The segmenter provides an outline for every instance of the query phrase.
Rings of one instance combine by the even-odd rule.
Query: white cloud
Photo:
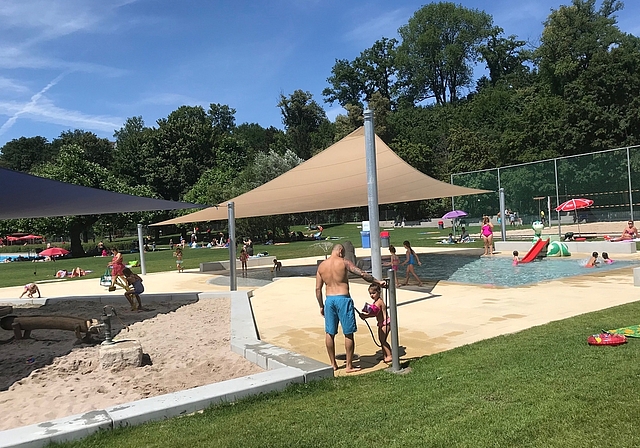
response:
[[[3,77],[0,77],[0,90],[4,93],[12,92],[15,93],[26,93],[30,90],[27,87],[15,81],[15,80]]]
[[[28,118],[38,121],[72,127],[78,127],[93,130],[108,131],[112,131],[118,127],[123,121],[120,119],[112,117],[87,115],[80,112],[67,110],[60,108],[56,106],[44,96],[46,92],[52,88],[57,84],[65,77],[67,73],[62,73],[50,82],[38,92],[32,96],[28,102],[24,103],[19,103],[14,101],[8,102],[0,102],[0,114],[10,115],[6,122],[0,127],[0,136],[12,127],[19,118]]]
[[[397,37],[397,29],[406,24],[411,16],[411,13],[405,9],[397,9],[376,16],[362,22],[362,18],[367,10],[361,10],[356,12],[355,16],[359,24],[346,34],[346,39],[352,41],[365,43],[367,46],[371,46],[375,41],[385,37],[390,38]]]
[[[76,111],[60,108],[56,106],[46,98],[42,98],[39,103],[31,106],[25,111],[25,103],[0,101],[0,114],[5,115],[14,115],[21,111],[20,118],[29,119],[36,121],[41,122],[59,125],[71,128],[80,128],[90,130],[106,132],[111,132],[121,127],[125,120],[119,117],[106,116],[100,115],[91,115]]]

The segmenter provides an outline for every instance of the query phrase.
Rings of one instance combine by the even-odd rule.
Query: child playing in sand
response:
[[[516,250],[514,250],[513,253],[513,258],[512,265],[514,266],[518,265],[520,261],[519,258],[519,252]]]
[[[133,288],[129,290],[124,293],[131,306],[131,311],[138,311],[142,310],[141,299],[139,295],[144,292],[144,287],[142,283],[142,279],[136,274],[132,272],[129,268],[125,268],[123,271],[128,285]]]
[[[281,270],[282,266],[282,263],[275,258],[274,257],[273,263],[274,261],[274,266],[272,267],[271,272],[274,272],[274,269],[276,272]]]
[[[586,267],[592,268],[593,267],[597,267],[598,261],[597,262],[598,256],[598,252],[593,252],[591,257],[587,262],[585,266]]]
[[[390,266],[393,271],[395,271],[396,283],[396,287],[400,286],[398,275],[398,269],[400,264],[400,260],[396,253],[396,249],[393,245],[389,245],[388,249],[390,253],[390,261],[391,262],[383,264],[386,266]]]
[[[180,247],[176,247],[174,254],[173,254],[176,259],[176,265],[178,273],[183,272],[183,255],[182,250]]]
[[[35,283],[29,283],[24,286],[24,290],[20,297],[18,298],[22,298],[26,293],[28,298],[33,298],[33,296],[36,292],[38,294],[38,298],[42,298],[38,287]]]
[[[249,257],[245,249],[243,248],[240,253],[239,257],[241,264],[242,275],[246,277],[248,269],[247,262],[247,261]]]
[[[392,361],[392,355],[391,348],[387,340],[390,329],[390,319],[387,314],[386,305],[381,296],[381,287],[376,284],[371,284],[368,289],[371,298],[373,302],[372,304],[366,304],[362,312],[358,312],[360,318],[364,320],[370,317],[376,317],[378,329],[378,336],[383,354],[383,362],[388,363]]]

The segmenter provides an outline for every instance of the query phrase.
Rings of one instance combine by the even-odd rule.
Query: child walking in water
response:
[[[248,258],[249,258],[248,254],[244,248],[240,251],[239,258],[241,263],[242,277],[246,277],[248,269],[247,262]]]
[[[371,284],[368,289],[369,294],[373,302],[371,305],[367,304],[362,312],[358,312],[360,318],[364,320],[370,317],[376,317],[378,329],[378,339],[379,339],[383,355],[383,360],[386,364],[392,361],[392,354],[390,345],[387,341],[390,328],[390,319],[387,314],[386,304],[384,302],[381,296],[381,287],[376,284]]]
[[[418,256],[412,249],[409,241],[406,240],[402,243],[406,250],[406,260],[401,265],[407,265],[405,283],[404,281],[403,286],[407,285],[409,281],[409,276],[412,275],[417,281],[419,286],[423,286],[423,285],[419,277],[415,274],[414,266],[416,263],[421,267],[421,263]]]
[[[385,266],[390,266],[395,273],[396,279],[396,287],[400,286],[398,275],[398,271],[400,263],[400,260],[396,253],[396,249],[393,245],[389,245],[388,249],[390,253],[390,261],[389,263],[385,263]]]
[[[183,272],[183,257],[182,250],[180,247],[176,247],[174,255],[176,258],[176,263],[177,271],[179,272]]]
[[[512,265],[514,266],[518,265],[520,261],[519,258],[519,252],[516,250],[514,250],[513,253],[513,258]]]

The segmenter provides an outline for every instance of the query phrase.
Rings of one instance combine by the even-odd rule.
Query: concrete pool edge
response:
[[[200,411],[216,404],[232,402],[253,395],[283,390],[291,384],[299,384],[318,379],[333,377],[333,369],[328,365],[270,344],[260,341],[250,301],[252,291],[213,292],[162,294],[145,294],[145,301],[172,300],[174,296],[183,300],[193,296],[194,301],[231,298],[231,350],[266,370],[265,372],[157,396],[98,410],[91,411],[41,423],[0,431],[0,447],[42,447],[54,442],[80,440],[98,431],[123,427],[185,415]],[[43,304],[66,300],[91,300],[103,303],[113,303],[113,296],[74,296],[43,299],[36,299],[32,302]],[[0,299],[0,304],[18,303],[13,299]]]

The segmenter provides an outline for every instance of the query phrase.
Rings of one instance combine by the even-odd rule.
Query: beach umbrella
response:
[[[41,239],[44,237],[36,235],[32,234],[31,234],[24,236],[18,238],[21,240],[32,240]]]
[[[465,211],[459,210],[453,210],[449,212],[442,216],[442,219],[455,219],[460,217],[464,217],[468,215]]]
[[[442,216],[442,219],[452,219],[452,223],[453,233],[455,237],[455,220],[458,218],[467,216],[467,212],[460,210],[453,210],[449,212]]]
[[[559,212],[562,211],[574,211],[576,215],[576,221],[578,225],[578,232],[580,235],[579,220],[577,214],[577,210],[589,207],[593,205],[594,201],[589,199],[583,198],[576,199],[571,199],[559,205],[555,210]]]
[[[70,252],[66,250],[61,248],[54,247],[43,250],[38,254],[41,256],[48,256],[50,257],[66,255]]]

